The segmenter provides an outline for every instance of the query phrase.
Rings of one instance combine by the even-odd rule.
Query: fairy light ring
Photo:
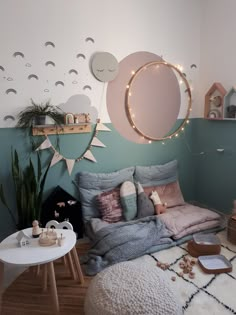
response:
[[[191,89],[189,84],[185,76],[179,69],[179,68],[172,64],[165,61],[152,61],[154,62],[149,62],[143,65],[135,71],[132,72],[131,78],[126,86],[125,99],[125,109],[128,120],[134,130],[140,135],[147,140],[160,141],[168,139],[172,139],[175,135],[184,130],[185,125],[189,123],[188,119],[192,108],[192,100]],[[177,129],[169,134],[165,136],[161,137],[153,137],[143,132],[136,124],[133,118],[132,107],[130,103],[130,99],[132,86],[135,80],[140,73],[144,71],[153,66],[159,67],[160,65],[164,65],[171,69],[176,71],[179,75],[186,88],[185,92],[188,98],[188,103],[186,113],[183,121]]]

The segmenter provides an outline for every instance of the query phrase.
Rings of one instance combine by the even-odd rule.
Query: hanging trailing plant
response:
[[[46,117],[50,117],[55,125],[57,126],[61,126],[63,124],[64,120],[64,112],[57,106],[52,105],[49,100],[44,104],[42,103],[38,104],[33,101],[33,99],[31,99],[31,104],[21,111],[19,113],[17,116],[18,121],[16,125],[16,127],[26,128],[30,128],[35,125],[44,125]]]
[[[15,192],[17,212],[17,218],[9,206],[6,200],[4,191],[2,183],[0,186],[0,198],[2,202],[6,207],[8,209],[13,221],[18,229],[22,229],[31,226],[33,220],[40,220],[44,186],[48,172],[50,167],[50,162],[47,166],[45,171],[42,170],[41,162],[40,157],[38,152],[37,155],[37,162],[35,168],[30,157],[28,164],[24,169],[20,166],[18,154],[16,150],[13,151],[15,152],[11,152],[11,170],[13,183]]]

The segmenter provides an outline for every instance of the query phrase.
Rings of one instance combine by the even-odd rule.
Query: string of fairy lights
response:
[[[135,71],[132,71],[131,74],[132,75],[126,87],[125,98],[125,104],[126,114],[129,121],[132,127],[142,138],[146,139],[150,143],[153,141],[163,141],[168,139],[172,139],[174,137],[178,137],[180,132],[184,131],[186,124],[189,124],[189,117],[192,110],[192,99],[191,88],[185,75],[181,70],[181,68],[165,61],[152,61],[154,62],[149,62],[143,65]],[[181,77],[180,84],[184,83],[186,88],[185,92],[187,95],[187,108],[184,119],[180,125],[174,131],[167,135],[162,137],[156,137],[148,135],[144,132],[137,125],[133,117],[134,117],[131,98],[132,96],[132,87],[136,78],[144,71],[151,67],[158,67],[162,65],[165,66],[175,71]]]

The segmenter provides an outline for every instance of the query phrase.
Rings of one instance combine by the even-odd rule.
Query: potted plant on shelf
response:
[[[20,166],[18,154],[16,150],[13,151],[15,152],[11,152],[11,166],[12,178],[15,192],[17,212],[17,218],[9,206],[6,200],[4,191],[2,183],[0,186],[0,199],[9,211],[10,214],[15,224],[17,229],[22,229],[28,227],[32,225],[32,221],[36,219],[40,221],[42,201],[43,199],[43,192],[46,179],[50,166],[50,162],[43,172],[40,157],[38,152],[37,155],[37,160],[36,167],[33,166],[32,158],[30,158],[28,163],[24,169]]]
[[[30,128],[36,125],[45,125],[46,121],[46,117],[49,117],[52,121],[54,125],[60,126],[63,124],[64,120],[64,112],[57,106],[51,105],[49,100],[45,104],[41,103],[39,104],[35,103],[31,98],[31,104],[21,111],[19,113],[17,116],[18,121],[15,127]]]

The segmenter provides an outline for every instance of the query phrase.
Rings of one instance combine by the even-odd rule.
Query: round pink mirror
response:
[[[175,125],[180,111],[181,101],[181,92],[177,68],[177,76],[175,67],[168,64],[159,56],[148,52],[138,52],[128,56],[121,61],[119,65],[119,73],[115,80],[111,81],[108,85],[107,92],[107,106],[111,121],[120,134],[131,141],[139,143],[146,143],[150,140],[160,140],[166,138]]]

